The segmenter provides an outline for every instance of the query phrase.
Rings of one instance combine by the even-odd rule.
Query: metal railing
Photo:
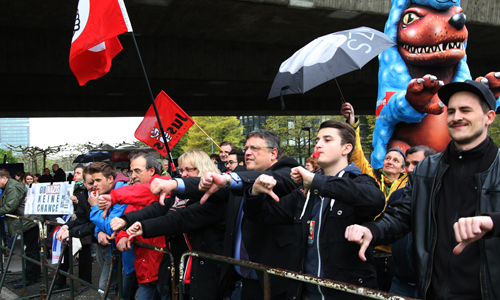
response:
[[[72,255],[72,247],[71,238],[63,245],[57,266],[50,265],[47,261],[47,225],[61,226],[62,224],[50,221],[46,221],[42,224],[39,220],[9,214],[5,214],[5,217],[18,219],[20,224],[15,236],[14,241],[19,237],[21,238],[21,251],[15,251],[15,245],[10,249],[4,245],[0,245],[0,249],[9,251],[8,259],[4,269],[3,259],[0,259],[0,269],[3,273],[0,282],[0,286],[4,286],[16,294],[14,289],[5,284],[8,271],[13,255],[21,256],[22,270],[21,274],[22,276],[23,288],[17,293],[20,299],[39,298],[43,300],[49,300],[53,294],[63,292],[70,291],[69,299],[74,299],[75,295],[74,286],[74,281],[77,281],[97,291],[102,295],[102,299],[122,299],[122,283],[119,279],[119,294],[117,297],[109,295],[110,280],[113,269],[113,265],[117,264],[119,278],[121,276],[121,251],[115,251],[112,256],[110,270],[106,287],[104,291],[99,288],[73,275],[73,255],[68,256],[69,267],[68,272],[60,270],[63,257],[67,248]],[[25,220],[36,223],[39,229],[40,245],[40,261],[38,261],[26,256],[24,248],[24,235],[23,220]],[[26,269],[25,262],[26,260],[41,266],[42,280],[39,290],[39,294],[28,295],[26,289]],[[70,287],[58,290],[54,290],[55,282],[58,274],[70,278]],[[51,269],[55,271],[50,283],[48,277],[48,270]],[[47,286],[50,287],[47,294]]]
[[[369,288],[318,277],[283,269],[271,267],[264,265],[223,256],[196,251],[187,251],[182,254],[179,266],[179,288],[183,288],[184,266],[186,257],[191,256],[201,258],[208,259],[252,269],[263,272],[263,278],[264,286],[263,290],[264,296],[264,300],[271,300],[271,293],[270,274],[325,287],[366,297],[375,299],[396,300],[414,300],[414,299],[393,294]],[[180,300],[183,300],[183,294],[180,294]]]
[[[10,250],[5,270],[3,264],[3,259],[0,259],[0,268],[3,272],[0,286],[5,286],[14,292],[15,290],[4,284],[13,255],[19,255],[22,259],[22,273],[23,287],[19,292],[20,299],[26,299],[38,297],[49,300],[54,293],[70,291],[69,299],[74,299],[74,281],[77,281],[97,291],[102,295],[102,299],[122,299],[123,284],[122,279],[122,267],[121,252],[116,249],[112,251],[112,256],[105,291],[73,275],[73,254],[66,257],[69,261],[69,268],[67,272],[61,270],[61,264],[66,248],[72,254],[71,237],[63,245],[57,265],[53,266],[47,263],[47,225],[61,226],[58,222],[45,221],[43,225],[40,221],[24,217],[6,214],[6,217],[19,219],[20,227],[16,232],[15,239],[20,235],[22,247],[20,252],[14,250],[14,244],[11,249],[0,245],[1,250]],[[178,282],[175,278],[175,262],[173,256],[166,248],[135,241],[133,245],[160,252],[170,256],[171,288],[172,300],[184,299],[184,294],[180,292],[183,288],[184,269],[186,257],[190,256],[218,261],[263,272],[264,287],[263,292],[265,300],[271,300],[271,290],[270,275],[283,277],[299,281],[375,299],[398,300],[409,300],[413,299],[377,290],[296,272],[232,258],[198,251],[185,251],[181,257],[179,265],[179,275]],[[41,262],[26,256],[24,249],[23,220],[34,222],[39,226],[41,247]],[[35,295],[27,295],[26,288],[25,260],[41,265],[42,272],[42,283],[40,287],[40,293]],[[113,269],[115,264],[118,272],[118,282],[119,296],[110,296],[109,292]],[[54,290],[55,282],[58,275],[70,278],[70,288]],[[48,268],[55,271],[49,285]],[[48,293],[45,292],[48,285]]]

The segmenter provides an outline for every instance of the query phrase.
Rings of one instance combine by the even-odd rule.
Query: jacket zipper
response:
[[[321,263],[320,244],[320,235],[322,220],[324,197],[320,196],[319,196],[321,200],[320,210],[319,214],[317,238],[316,237],[317,248],[318,262],[318,266],[317,277],[322,277],[320,276],[321,272]],[[321,290],[321,286],[318,285],[318,290],[321,295],[322,299],[322,300],[326,300]]]
[[[490,299],[484,297],[483,288],[484,283],[483,281],[482,270],[485,270],[484,261],[485,256],[486,258],[486,254],[484,248],[484,243],[483,239],[478,240],[479,245],[481,257],[480,259],[481,261],[479,273],[481,298],[484,299]],[[475,174],[475,179],[477,195],[477,199],[478,199],[476,208],[475,217],[479,215],[480,208],[479,208],[481,201],[481,195],[482,185],[478,178],[478,174]]]
[[[448,260],[447,262],[448,268],[446,276],[446,280],[445,285],[442,291],[440,296],[444,299],[445,294],[447,291],[449,283],[450,278],[450,265],[451,255],[454,255],[452,254],[448,254]],[[462,198],[460,197],[460,193],[458,194],[459,198],[458,198],[456,203],[455,220],[458,221],[459,211],[460,202]],[[463,164],[462,166],[459,178],[460,178],[459,185],[460,187],[461,185],[462,177],[464,166]],[[452,237],[452,243],[454,238],[454,237],[454,233]]]
[[[430,285],[431,278],[430,277],[432,273],[435,248],[437,240],[437,237],[435,233],[432,250],[431,256],[430,254],[431,260],[430,269],[427,275],[428,279],[427,285],[425,288],[424,293],[425,294],[421,295],[424,300],[426,299],[427,292]],[[436,223],[437,223],[435,216],[436,215],[432,212],[435,210],[434,207],[435,196],[439,185],[445,172],[447,168],[448,167],[446,167],[441,174],[438,181],[436,181],[436,186],[433,191],[431,199],[432,211],[431,210],[434,224],[434,227],[437,227]]]

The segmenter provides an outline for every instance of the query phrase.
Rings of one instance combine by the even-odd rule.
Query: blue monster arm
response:
[[[382,110],[376,121],[373,136],[373,144],[374,150],[371,156],[371,164],[374,169],[382,168],[383,161],[386,153],[386,147],[394,131],[396,124],[400,122],[413,123],[419,123],[426,114],[416,111],[408,102],[405,97],[406,95],[406,90],[398,92],[392,96]]]

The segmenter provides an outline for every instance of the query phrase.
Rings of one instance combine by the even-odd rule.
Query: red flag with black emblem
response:
[[[170,150],[171,150],[180,139],[195,122],[191,119],[189,115],[182,110],[164,91],[161,91],[156,98],[155,101],[160,119],[165,132],[165,136]],[[139,140],[145,143],[157,151],[163,156],[166,156],[168,153],[166,148],[164,142],[156,116],[153,105],[151,105],[146,114],[143,120],[135,132],[135,137]]]
[[[69,62],[72,71],[81,86],[85,85],[88,81],[99,78],[106,74],[110,69],[112,60],[123,48],[117,37],[119,35],[126,32],[132,32],[132,27],[123,0],[80,0],[79,2],[71,46]]]

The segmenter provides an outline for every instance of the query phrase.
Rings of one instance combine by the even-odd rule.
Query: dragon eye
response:
[[[419,16],[414,13],[410,12],[406,14],[405,14],[402,20],[403,25],[406,26],[411,24],[420,18],[419,17]]]

